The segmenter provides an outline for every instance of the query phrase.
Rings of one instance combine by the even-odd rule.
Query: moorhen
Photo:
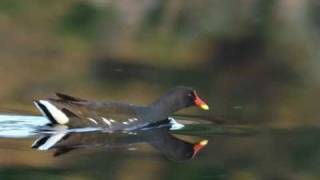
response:
[[[51,124],[62,124],[66,125],[70,128],[95,127],[100,127],[104,128],[106,132],[123,131],[128,131],[138,129],[152,123],[166,119],[173,113],[181,109],[194,105],[204,110],[209,110],[208,106],[198,95],[194,89],[187,87],[177,87],[170,90],[149,106],[141,106],[119,102],[96,102],[75,97],[60,93],[56,93],[57,98],[49,98],[33,101],[42,114],[48,118]]]
[[[204,139],[194,143],[188,142],[180,139],[170,134],[169,129],[175,124],[170,123],[170,119],[162,121],[153,128],[146,130],[131,131],[128,133],[102,133],[98,131],[78,132],[71,132],[67,133],[64,131],[65,125],[55,125],[54,129],[55,133],[46,133],[32,144],[32,148],[40,150],[46,150],[55,149],[54,156],[58,156],[69,152],[75,149],[104,147],[109,149],[114,148],[132,147],[132,145],[140,143],[145,143],[149,144],[159,151],[168,158],[172,160],[179,161],[192,159],[207,143],[208,141]]]

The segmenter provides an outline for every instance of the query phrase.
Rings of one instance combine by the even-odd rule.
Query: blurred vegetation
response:
[[[278,127],[304,126],[317,124],[320,113],[318,109],[318,101],[320,85],[319,36],[320,3],[316,0],[297,1],[285,0],[223,0],[186,1],[178,0],[171,1],[149,0],[138,1],[118,0],[76,0],[66,1],[60,0],[52,1],[30,0],[21,1],[15,0],[0,0],[0,75],[2,79],[2,85],[0,89],[0,107],[37,112],[31,103],[33,99],[50,95],[56,90],[93,99],[108,99],[129,101],[135,103],[148,104],[158,97],[167,89],[177,85],[193,86],[198,90],[200,95],[207,99],[213,111],[201,115],[223,119],[232,124],[254,124]],[[203,167],[195,172],[201,174],[205,171],[210,171],[219,176],[229,171],[220,167],[216,169]],[[256,174],[250,174],[250,169],[229,176],[238,179],[255,178]],[[168,174],[168,177],[184,178],[188,175]],[[182,113],[194,114],[203,113],[190,109]]]
[[[60,28],[63,32],[64,31],[70,35],[74,34],[75,35],[79,35],[79,37],[84,37],[91,36],[95,35],[97,26],[97,23],[99,19],[99,13],[97,8],[96,8],[92,5],[88,3],[80,2],[70,7],[70,10],[66,11],[66,13],[62,18]]]

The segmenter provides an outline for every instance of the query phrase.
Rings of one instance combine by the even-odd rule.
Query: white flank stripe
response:
[[[102,119],[110,128],[111,126],[112,125],[110,121],[103,117]]]
[[[130,118],[128,120],[129,122],[133,122],[134,120]]]
[[[128,122],[122,122],[122,124],[128,125]]]
[[[97,121],[92,118],[87,118],[87,119],[96,124],[98,124]]]
[[[133,132],[128,132],[129,135],[137,135],[137,133]]]
[[[110,119],[109,120],[109,121],[114,123],[115,121],[116,120]]]
[[[60,124],[65,124],[69,122],[69,118],[60,110],[49,102],[44,100],[40,100],[39,103],[43,104],[48,110],[56,121]]]
[[[47,150],[51,148],[53,146],[67,134],[63,132],[61,132],[56,134],[55,134],[50,137],[44,144],[38,147],[39,150]]]

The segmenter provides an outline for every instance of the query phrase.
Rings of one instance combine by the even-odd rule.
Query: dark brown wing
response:
[[[69,101],[82,102],[86,102],[87,100],[76,97],[61,93],[57,92],[56,91],[56,96],[60,98],[62,100]]]
[[[145,118],[146,112],[147,107],[138,106],[125,103],[115,102],[99,102],[91,101],[75,97],[60,93],[56,93],[58,98],[49,98],[41,100],[37,100],[34,102],[37,106],[40,111],[54,124],[67,124],[68,126],[73,128],[78,127],[103,127],[111,131],[124,130],[128,130],[138,128],[143,126],[148,123],[144,121],[149,119]]]

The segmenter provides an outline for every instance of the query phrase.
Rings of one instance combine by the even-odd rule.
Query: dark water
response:
[[[290,0],[196,1],[161,1],[157,0],[139,1],[120,0],[114,1],[91,0],[73,1],[36,1],[0,0],[0,75],[1,79],[0,94],[0,179],[57,179],[70,180],[113,179],[117,180],[200,179],[208,180],[215,179],[249,180],[253,179],[306,180],[320,179],[319,107],[320,85],[320,52],[320,5],[319,0]],[[58,131],[64,131],[65,127],[46,129],[47,120],[41,117],[31,101],[52,95],[55,91],[95,100],[125,101],[130,103],[146,105],[151,103],[169,89],[179,85],[192,86],[213,110],[204,112],[194,108],[188,108],[173,115],[177,122],[184,124],[183,128],[169,131],[163,127],[136,133],[104,134],[95,129],[73,130],[70,139],[78,139],[84,145],[60,156],[54,156],[56,149],[45,151],[30,148],[35,140]],[[181,153],[174,154],[172,142],[172,134],[193,144],[205,139],[209,142],[194,158],[182,161]],[[160,143],[155,139],[167,139]]]
[[[180,138],[194,143],[202,139],[209,139],[209,144],[192,159],[181,161],[168,156],[168,152],[161,152],[161,148],[156,148],[147,141],[153,141],[151,137],[155,136],[159,140],[164,133],[153,133],[161,128],[154,130],[150,133],[137,138],[137,134],[117,135],[108,135],[88,129],[82,132],[78,131],[76,137],[84,133],[87,138],[81,140],[87,142],[87,146],[57,157],[53,156],[54,150],[41,151],[30,148],[32,142],[42,135],[38,130],[45,126],[48,122],[44,117],[28,115],[2,114],[0,120],[1,163],[5,164],[0,171],[0,179],[23,179],[27,178],[38,179],[139,179],[308,179],[308,177],[315,177],[319,176],[320,148],[319,140],[320,135],[318,127],[280,128],[239,125],[216,124],[198,117],[175,116],[176,122],[184,124],[183,128],[169,131]],[[90,139],[95,136],[94,140]]]

